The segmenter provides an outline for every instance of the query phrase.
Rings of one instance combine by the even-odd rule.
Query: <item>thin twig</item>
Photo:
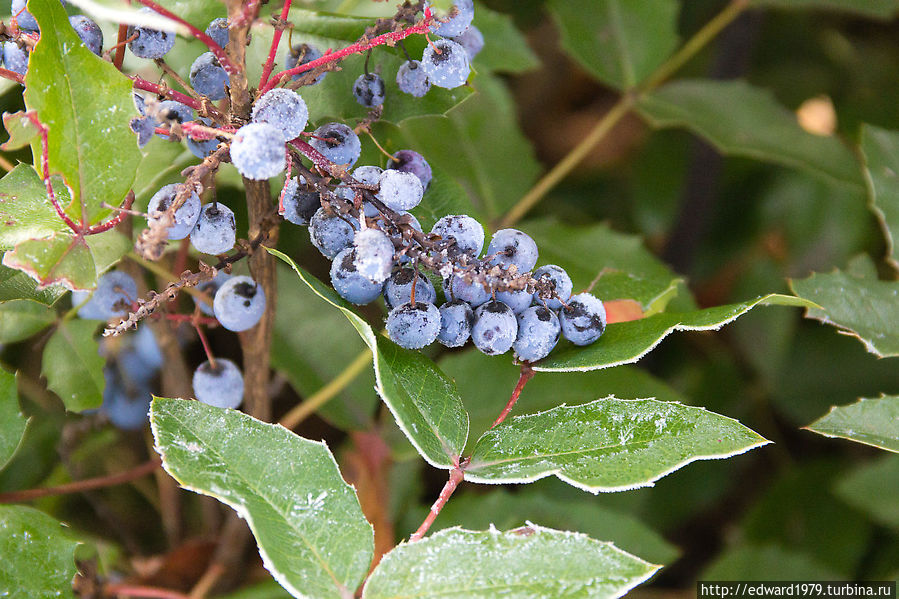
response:
[[[76,493],[123,484],[145,476],[158,468],[161,463],[159,458],[155,458],[125,472],[82,480],[54,487],[38,488],[0,493],[0,503],[14,503],[28,501],[46,496]]]
[[[279,20],[280,26],[276,26],[275,29],[272,44],[271,43],[269,54],[263,69],[259,84],[260,89],[267,83],[272,72],[277,51],[283,32],[283,26],[286,22],[289,15],[289,11],[291,6],[292,0],[285,0]]]
[[[522,391],[529,380],[534,377],[535,371],[526,363],[521,364],[521,372],[518,383],[516,385],[508,402],[500,414],[490,428],[494,428],[503,422],[511,411],[518,400]]]
[[[144,599],[189,599],[188,595],[173,590],[154,587],[126,584],[128,583],[109,583],[102,588],[105,596],[126,596]]]
[[[428,515],[422,524],[410,537],[410,542],[414,542],[423,538],[446,503],[455,491],[459,483],[463,482],[464,476],[464,472],[460,466],[456,465],[450,472],[449,478],[437,499],[430,509]]]

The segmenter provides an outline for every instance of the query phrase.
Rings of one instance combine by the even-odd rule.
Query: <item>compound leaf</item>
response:
[[[38,282],[28,275],[21,271],[0,265],[0,301],[8,301],[16,299],[29,299],[49,306],[53,304],[68,291],[61,285],[54,285],[43,288],[38,288]]]
[[[18,448],[24,436],[27,421],[22,415],[19,408],[17,388],[14,375],[0,369],[0,470],[2,470],[13,456]]]
[[[895,265],[899,265],[895,255],[895,243],[894,234],[899,233],[899,132],[888,131],[867,125],[862,129],[861,148],[870,200],[870,207],[878,217],[885,236],[888,248],[887,257]]]
[[[3,225],[0,229],[0,249],[9,249],[26,240],[50,237],[58,233],[71,232],[66,224],[60,219],[48,197],[45,185],[32,166],[25,164],[20,164],[0,179],[0,220]],[[56,196],[61,205],[67,205],[70,199],[66,187],[58,177],[54,177],[53,185]]]
[[[3,113],[2,118],[3,124],[6,131],[9,135],[9,139],[0,146],[0,150],[7,152],[16,150],[30,145],[40,133],[37,127],[23,111],[13,113]]]
[[[468,436],[469,420],[453,381],[442,372],[433,361],[418,352],[405,350],[377,333],[332,290],[294,263],[289,257],[277,250],[266,248],[269,252],[291,266],[299,277],[319,297],[343,312],[373,353],[377,392],[388,406],[401,429],[422,457],[435,467],[448,469],[453,467],[464,447]]]
[[[12,343],[20,341],[29,337],[53,323],[56,318],[56,311],[36,301],[24,299],[17,299],[4,302],[0,302],[0,343]]]
[[[94,337],[97,327],[96,320],[62,320],[44,348],[42,363],[42,374],[47,380],[48,388],[57,394],[63,402],[67,410],[77,412],[100,407],[105,383],[103,372],[104,360],[98,353],[98,344]]]
[[[759,305],[812,306],[812,302],[801,298],[777,294],[770,294],[750,301],[681,313],[660,313],[638,320],[609,324],[601,338],[590,345],[582,347],[570,346],[556,350],[545,359],[535,364],[533,368],[539,371],[587,371],[636,362],[674,331],[716,330]]]
[[[456,528],[440,531],[420,541],[402,544],[386,554],[367,582],[363,595],[363,599],[462,597],[470,598],[507,597],[517,598],[618,597],[649,578],[659,568],[617,548],[613,544],[596,541],[583,534],[529,525],[505,532],[496,530],[472,531]]]
[[[190,400],[154,398],[149,412],[157,452],[162,456],[164,468],[185,488],[214,497],[233,508],[249,525],[256,539],[264,565],[285,589],[296,597],[323,597],[346,598],[361,583],[368,570],[373,553],[373,529],[365,519],[354,490],[342,478],[332,454],[324,443],[301,438],[279,425],[264,423],[238,411],[221,409]]]
[[[885,20],[892,18],[899,10],[899,2],[895,0],[752,0],[750,5],[758,7],[767,7],[799,10],[816,9],[840,12],[854,13],[861,16]]]
[[[0,552],[4,557],[0,562],[0,595],[14,597],[73,599],[72,581],[76,573],[74,550],[79,543],[62,524],[41,511],[22,505],[0,505]]]
[[[576,406],[562,406],[540,413],[514,417],[484,434],[477,442],[464,474],[467,481],[493,484],[530,482],[553,475],[574,486],[593,493],[621,491],[652,485],[659,478],[696,460],[732,457],[769,442],[735,420],[699,408],[649,399],[627,400],[607,398]]]
[[[653,0],[638,2],[623,0],[552,0],[550,9],[561,32],[563,47],[591,73],[601,81],[619,89],[630,89],[645,79],[674,51],[678,44],[677,23],[679,4],[674,0]]]
[[[899,396],[885,396],[875,399],[861,398],[857,403],[845,406],[834,406],[826,415],[804,428],[828,437],[842,438],[877,447],[890,451],[899,453]]]

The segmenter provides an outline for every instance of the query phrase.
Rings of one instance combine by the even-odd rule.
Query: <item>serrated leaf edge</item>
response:
[[[825,420],[833,414],[837,410],[850,408],[868,401],[884,400],[887,396],[883,394],[878,398],[868,398],[860,397],[854,403],[842,405],[834,405],[829,408],[828,412],[809,424],[800,428],[827,438],[840,439],[873,447],[898,454],[899,450],[887,447],[842,434],[826,432],[818,428],[814,428],[816,424]]]

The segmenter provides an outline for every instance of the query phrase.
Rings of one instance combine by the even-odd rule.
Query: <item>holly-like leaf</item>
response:
[[[899,453],[899,396],[885,396],[875,399],[862,398],[857,403],[845,406],[834,406],[826,415],[804,428],[828,437],[842,438],[877,447],[890,451]]]
[[[101,407],[105,382],[103,374],[104,359],[98,354],[98,343],[94,338],[97,328],[97,322],[89,320],[63,320],[58,326],[44,349],[42,363],[42,374],[47,380],[48,388],[59,396],[67,410],[76,412]]]
[[[795,10],[822,10],[851,13],[866,17],[885,20],[890,19],[899,11],[899,2],[895,0],[751,0],[751,6],[781,8]]]
[[[656,480],[696,460],[725,458],[740,454],[769,442],[735,420],[699,408],[649,399],[629,400],[607,398],[576,406],[562,406],[540,413],[514,417],[484,434],[477,442],[464,474],[467,481],[495,484],[531,482],[552,475],[576,487],[593,493],[621,491],[652,485]]]
[[[48,129],[48,150],[50,172],[62,174],[71,191],[71,200],[63,209],[76,222],[95,224],[110,214],[110,209],[102,207],[103,202],[115,205],[123,199],[130,188],[140,156],[128,123],[134,112],[131,81],[110,63],[99,58],[84,46],[70,24],[64,6],[55,2],[34,2],[29,8],[40,26],[42,36],[30,56],[24,95],[26,107],[36,112],[40,120]]]
[[[539,371],[587,371],[636,362],[674,331],[716,330],[739,317],[758,305],[774,305],[808,307],[815,305],[811,301],[787,295],[771,294],[749,301],[682,313],[664,312],[638,320],[609,324],[600,339],[590,345],[582,347],[569,346],[558,348],[547,357],[532,367]]]
[[[475,68],[479,71],[491,72],[496,71],[515,73],[522,73],[536,68],[539,64],[539,60],[527,44],[526,40],[509,15],[494,11],[483,5],[478,5],[474,16],[473,24],[483,34],[485,43],[483,48],[473,61]]]
[[[899,530],[899,503],[895,502],[899,491],[899,455],[886,455],[881,458],[862,466],[840,478],[835,487],[835,494],[843,500],[862,511],[875,521],[895,530]]]
[[[60,219],[48,197],[44,182],[30,165],[20,164],[0,179],[0,223],[0,250],[13,248],[22,241],[51,237],[59,233],[72,233],[67,225]],[[67,205],[70,201],[67,189],[59,177],[51,178],[57,199],[61,205]]]
[[[794,115],[778,103],[770,92],[752,86],[744,81],[678,80],[662,87],[650,94],[641,97],[638,106],[640,113],[655,128],[684,127],[704,138],[726,155],[742,156],[795,168],[838,184],[861,188],[862,182],[856,160],[851,151],[835,137],[822,137],[805,132],[799,125]]]
[[[18,299],[27,299],[41,303],[48,306],[52,305],[68,291],[62,285],[54,285],[44,288],[38,288],[38,282],[23,272],[0,265],[0,301],[8,301]]]
[[[415,543],[403,543],[384,556],[366,584],[363,599],[376,599],[414,596],[424,599],[442,597],[488,598],[499,596],[556,599],[571,597],[618,597],[649,578],[659,567],[621,550],[612,544],[594,540],[580,533],[559,531],[531,524],[504,533],[497,530],[473,531],[456,528],[441,531]]]
[[[566,51],[602,82],[620,89],[631,89],[650,75],[678,46],[677,21],[680,4],[674,0],[653,0],[637,2],[625,0],[552,0],[549,6],[562,35],[562,44]]]
[[[286,255],[277,250],[266,248],[269,252],[291,266],[298,276],[316,295],[342,312],[354,327],[373,353],[377,392],[390,409],[400,428],[423,458],[437,468],[450,469],[454,466],[466,443],[469,425],[469,421],[454,383],[429,359],[419,352],[406,350],[380,335],[331,289],[302,269]]]
[[[0,344],[17,342],[27,338],[42,330],[54,322],[56,318],[56,311],[41,303],[25,299],[19,299],[0,302]]]
[[[374,537],[372,527],[365,519],[354,490],[342,478],[332,454],[324,443],[304,439],[278,425],[264,423],[237,411],[220,409],[196,401],[155,398],[151,405],[150,418],[157,451],[162,457],[164,467],[184,488],[213,497],[227,504],[246,520],[256,539],[264,565],[285,589],[296,597],[332,597],[340,599],[350,596],[366,575],[373,553]]]
[[[0,505],[0,551],[4,557],[0,562],[0,594],[12,597],[45,598],[53,597],[62,599],[73,598],[72,581],[76,573],[74,550],[79,543],[62,524],[41,511],[22,505]]]
[[[20,413],[15,375],[0,369],[0,471],[4,468],[16,452],[24,436],[27,421]]]
[[[4,143],[0,145],[0,150],[8,152],[16,150],[30,145],[40,133],[38,129],[31,119],[22,111],[14,113],[3,113],[2,118],[4,127],[10,138]]]
[[[870,206],[879,219],[888,247],[887,257],[895,265],[899,265],[895,253],[895,234],[899,233],[899,133],[867,125],[862,129],[861,146],[870,200]]]

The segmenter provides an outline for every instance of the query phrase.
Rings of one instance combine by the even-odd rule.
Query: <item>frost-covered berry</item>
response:
[[[506,304],[493,300],[477,308],[475,312],[475,321],[471,333],[473,343],[482,352],[488,355],[501,355],[510,349],[517,336],[518,326],[516,316]]]
[[[421,202],[423,195],[423,187],[420,180],[415,174],[389,169],[380,174],[379,181],[380,189],[378,195],[382,202],[392,209],[399,211],[407,211],[413,209]]]
[[[37,21],[30,12],[26,10],[27,0],[12,0],[11,7],[11,12],[12,16],[16,17],[17,24],[20,29],[37,32],[39,28]]]
[[[294,68],[299,65],[304,65],[323,56],[320,50],[312,45],[303,43],[294,46],[288,50],[285,62],[285,69],[288,70]],[[316,77],[310,85],[316,85],[322,82],[328,73],[326,72]],[[298,80],[308,73],[306,72],[294,75],[291,80]]]
[[[156,119],[158,122],[166,124],[180,123],[181,124],[192,121],[194,117],[193,109],[179,102],[172,100],[166,100],[158,104],[155,111]],[[168,140],[169,136],[165,134],[158,134],[161,139]]]
[[[567,339],[576,345],[587,345],[593,343],[603,334],[606,326],[606,312],[602,301],[589,293],[582,293],[571,297],[567,303],[568,308],[563,308],[560,312],[560,321],[562,333]]]
[[[516,229],[503,229],[495,232],[487,249],[487,255],[496,255],[491,259],[490,264],[507,266],[515,265],[519,274],[532,270],[538,260],[538,250],[536,244],[531,237]]]
[[[370,108],[382,105],[385,99],[386,89],[385,84],[380,75],[373,73],[367,73],[359,76],[356,80],[353,87],[353,94],[357,102],[361,105]]]
[[[215,407],[236,409],[242,402],[244,390],[244,382],[242,374],[238,367],[231,361],[223,358],[216,358],[215,367],[208,361],[202,363],[195,371],[192,380],[192,385],[196,399],[201,402]]]
[[[232,162],[242,176],[254,180],[264,180],[278,175],[286,169],[286,154],[285,141],[281,131],[275,127],[266,123],[250,123],[238,129],[232,141],[230,152]]]
[[[294,224],[301,225],[309,225],[314,215],[321,207],[320,195],[317,191],[308,189],[305,183],[305,179],[294,177],[286,183],[282,203],[283,209],[280,213],[285,219]]]
[[[421,154],[412,150],[398,150],[392,154],[394,158],[389,161],[386,168],[415,174],[421,182],[424,189],[427,189],[432,179],[432,169],[428,163]]]
[[[229,28],[227,18],[215,18],[209,25],[204,32],[217,43],[221,48],[225,48],[229,41]]]
[[[129,26],[127,33],[127,38],[132,38],[135,34],[138,36],[129,43],[129,47],[134,55],[141,58],[152,59],[161,58],[173,48],[176,39],[176,35],[174,31],[162,31],[143,26]],[[139,12],[146,14],[156,14],[153,10],[147,7],[142,7]]]
[[[214,297],[213,306],[214,315],[222,326],[231,331],[238,332],[250,329],[258,323],[265,311],[266,301],[264,290],[250,276],[234,276],[221,285]]]
[[[90,18],[82,15],[74,15],[69,17],[70,23],[84,44],[90,51],[99,56],[102,50],[103,44],[103,36],[102,31],[98,25]]]
[[[212,255],[222,254],[233,248],[236,240],[236,230],[235,219],[233,211],[222,203],[214,202],[203,206],[195,226],[190,235],[191,244],[200,252]]]
[[[336,255],[331,265],[330,276],[332,285],[340,296],[353,304],[362,305],[370,303],[376,299],[381,294],[382,284],[373,282],[358,272],[355,265],[355,248],[347,247]]]
[[[554,312],[542,306],[532,306],[518,315],[518,334],[513,346],[514,352],[519,360],[533,362],[541,359],[547,356],[558,342],[561,332],[559,319]]]
[[[104,370],[105,385],[103,393],[103,403],[100,410],[115,427],[124,430],[140,430],[148,420],[148,413],[152,394],[146,381],[124,381],[122,377],[114,367],[108,365]]]
[[[361,143],[355,132],[345,124],[339,123],[328,123],[316,129],[309,142],[311,146],[324,155],[327,159],[336,164],[348,167],[352,167],[359,158],[361,151]]]
[[[186,144],[191,153],[201,159],[205,158],[214,152],[218,147],[220,142],[217,138],[205,139],[193,139],[188,135],[186,138]],[[202,116],[199,120],[202,124],[208,127],[213,127],[212,121]]]
[[[389,311],[386,327],[389,338],[398,345],[407,349],[419,349],[431,344],[436,340],[441,328],[441,313],[433,303],[417,301],[413,304],[409,303],[402,304]]]
[[[27,72],[28,63],[30,54],[26,48],[21,47],[14,41],[3,42],[3,63],[8,70],[12,71],[24,76]]]
[[[463,85],[467,80],[470,73],[470,63],[467,51],[460,45],[448,39],[441,39],[434,42],[426,47],[421,60],[422,66],[431,84],[448,89],[452,89]]]
[[[556,311],[562,308],[562,302],[567,302],[571,294],[573,288],[573,284],[569,276],[565,270],[556,265],[544,265],[534,271],[532,276],[540,283],[546,284],[548,288],[546,292],[542,294],[539,286],[533,296],[534,302],[540,304],[545,302],[547,307]]]
[[[308,120],[308,108],[302,97],[294,91],[282,88],[276,88],[267,92],[257,99],[253,107],[252,114],[253,122],[268,123],[281,131],[286,141],[292,140],[298,137],[305,128]]]
[[[471,335],[471,330],[474,323],[474,312],[469,304],[457,299],[444,303],[439,309],[441,316],[441,329],[436,340],[446,347],[461,347],[467,342]]]
[[[498,291],[495,295],[496,300],[503,302],[511,308],[516,315],[520,314],[530,307],[533,299],[533,294],[528,292],[525,288],[521,290],[507,291]]]
[[[103,338],[100,347],[100,355],[106,357],[113,357],[123,378],[127,381],[132,382],[149,383],[163,365],[164,357],[152,331],[148,326],[142,326],[134,333],[120,336],[119,338]],[[113,339],[117,341],[117,349],[112,350],[106,344]]]
[[[233,276],[223,271],[219,271],[213,279],[201,283],[196,286],[196,289],[203,292],[209,296],[210,302],[209,304],[199,301],[197,297],[192,296],[194,303],[199,307],[200,311],[209,316],[214,316],[214,314],[212,302],[219,288],[228,280]]]
[[[230,77],[212,52],[207,52],[200,55],[192,64],[189,76],[191,85],[195,91],[212,100],[221,100],[227,96],[226,86],[230,84]]]
[[[455,274],[444,280],[443,284],[444,294],[447,299],[459,299],[468,303],[474,308],[483,304],[491,298],[490,292],[484,288],[484,286],[477,282],[468,283],[461,277]]]
[[[411,60],[403,63],[399,68],[397,72],[396,81],[400,91],[418,98],[423,97],[431,89],[431,84],[425,71],[422,67],[421,62],[416,60]]]
[[[469,57],[469,60],[473,60],[478,53],[484,48],[484,36],[476,26],[472,25],[459,35],[450,38],[455,42],[462,46],[466,51]]]
[[[355,231],[358,227],[358,221],[354,218],[347,216],[342,217],[328,211],[320,207],[314,214],[309,225],[310,241],[327,259],[332,259],[341,251],[353,245]]]
[[[474,16],[474,7],[473,0],[456,0],[453,7],[448,15],[442,18],[438,14],[437,18],[430,28],[433,33],[446,37],[452,37],[457,36],[464,32],[470,25]]]
[[[383,171],[380,167],[371,165],[362,165],[353,170],[352,177],[359,183],[371,186],[378,186],[379,182],[380,176]],[[376,218],[380,213],[374,205],[367,201],[363,201],[363,205],[364,213],[367,218]],[[352,188],[346,187],[338,188],[343,190],[342,196],[349,201],[353,201],[356,192]],[[379,197],[377,193],[374,194]]]
[[[130,310],[130,305],[139,297],[136,283],[132,277],[123,271],[110,271],[101,276],[98,280],[96,289],[92,293],[88,291],[74,291],[72,295],[72,303],[74,307],[82,304],[90,295],[90,299],[79,308],[78,313],[79,317],[86,319],[107,320],[115,316],[125,316]]]
[[[435,303],[436,299],[436,291],[433,285],[427,277],[411,268],[401,268],[392,274],[384,284],[383,294],[386,306],[390,309],[411,301],[413,282],[415,282],[415,302]]]
[[[485,233],[480,223],[472,217],[465,215],[447,215],[438,220],[430,233],[439,235],[444,239],[454,238],[456,247],[461,251],[476,257],[482,252],[485,239]]]
[[[371,228],[366,228],[355,233],[353,244],[356,250],[355,255],[355,265],[358,272],[373,282],[382,283],[389,278],[394,261],[394,246],[389,237],[382,230]]]
[[[188,236],[193,229],[200,215],[201,204],[198,194],[192,191],[188,197],[180,207],[174,211],[174,225],[168,229],[168,240],[179,240]],[[159,221],[164,213],[174,201],[182,185],[178,184],[170,184],[163,187],[153,195],[148,204],[148,223],[154,223]]]

